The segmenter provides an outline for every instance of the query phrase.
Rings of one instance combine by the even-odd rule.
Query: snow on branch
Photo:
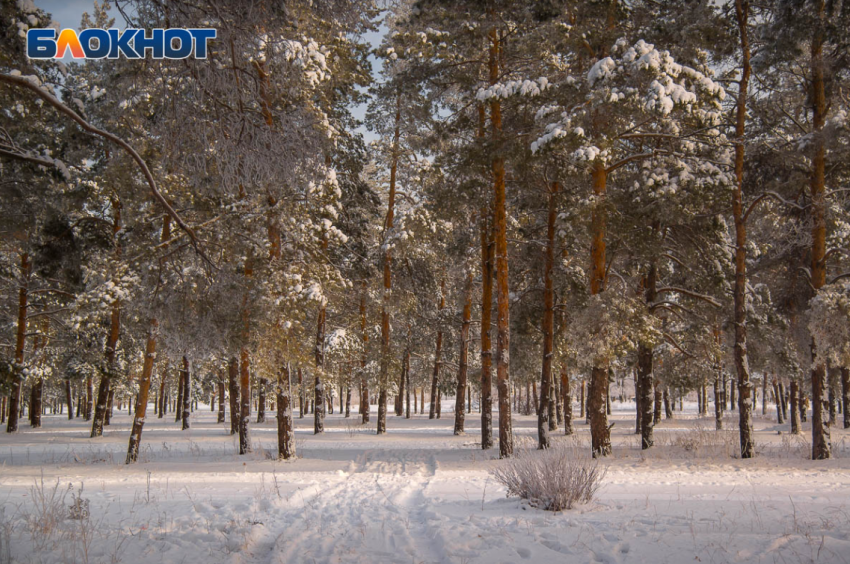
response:
[[[104,138],[120,147],[131,156],[138,165],[146,179],[154,197],[177,224],[190,238],[195,249],[206,261],[211,262],[201,250],[197,238],[192,230],[171,206],[159,190],[149,169],[139,154],[125,141],[117,136],[92,125],[76,112],[62,102],[42,86],[36,77],[0,73],[0,83],[28,90],[51,105],[61,113],[69,117],[77,123],[81,128],[90,133]]]

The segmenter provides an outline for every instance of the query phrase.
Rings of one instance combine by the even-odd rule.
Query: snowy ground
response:
[[[364,563],[653,562],[850,562],[850,433],[833,428],[834,460],[808,461],[808,433],[796,438],[767,418],[756,421],[760,457],[749,461],[735,460],[736,431],[714,432],[712,419],[684,415],[656,427],[657,447],[648,455],[641,454],[634,433],[633,406],[615,404],[614,456],[609,459],[603,488],[596,502],[559,515],[537,510],[506,496],[487,471],[499,463],[496,450],[480,451],[478,414],[467,416],[467,436],[452,436],[453,413],[433,422],[421,415],[407,421],[390,415],[388,436],[374,436],[374,421],[364,428],[337,415],[328,415],[325,436],[312,436],[312,419],[296,419],[299,461],[284,464],[268,459],[276,444],[274,417],[252,428],[254,454],[239,457],[235,441],[205,408],[193,414],[192,429],[182,432],[172,418],[148,420],[144,433],[142,463],[124,466],[130,420],[126,413],[116,414],[102,439],[90,440],[86,423],[47,415],[42,429],[31,431],[23,420],[19,434],[0,437],[0,564],[7,562],[6,550],[11,547],[11,562],[238,563],[360,562]],[[537,424],[531,417],[514,417],[517,440],[531,443]],[[89,501],[89,519],[68,519],[74,494]],[[56,483],[62,508],[52,511],[39,492],[50,498]],[[590,431],[584,423],[576,425],[579,445],[588,445]]]

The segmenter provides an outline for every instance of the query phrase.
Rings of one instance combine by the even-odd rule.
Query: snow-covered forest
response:
[[[546,562],[579,561],[848,562],[850,553],[850,156],[850,3],[821,0],[279,0],[120,0],[90,5],[80,22],[57,22],[33,0],[0,0],[0,417],[0,562]],[[27,59],[27,30],[45,28],[216,28],[206,59]],[[578,474],[588,477],[587,495],[556,503]],[[510,485],[510,477],[545,484],[541,494]]]

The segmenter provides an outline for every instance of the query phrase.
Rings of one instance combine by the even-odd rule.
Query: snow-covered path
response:
[[[15,562],[268,563],[389,563],[650,562],[850,562],[850,457],[845,430],[832,430],[838,458],[817,463],[805,459],[806,439],[789,437],[767,419],[756,422],[763,456],[749,462],[732,459],[728,454],[734,431],[705,431],[712,421],[686,418],[663,422],[657,430],[658,447],[648,455],[640,455],[627,412],[615,413],[615,454],[609,461],[604,486],[596,502],[562,514],[545,513],[503,496],[506,491],[489,476],[497,451],[482,452],[477,446],[476,417],[469,417],[469,435],[452,437],[452,419],[389,419],[389,434],[381,437],[337,415],[329,417],[325,436],[312,436],[309,419],[296,419],[300,460],[283,464],[267,458],[275,440],[273,420],[253,427],[254,453],[240,458],[234,441],[208,410],[195,413],[192,430],[181,432],[171,419],[150,419],[144,437],[143,462],[133,466],[122,465],[129,424],[127,414],[117,415],[103,438],[91,441],[82,422],[47,416],[45,428],[0,438],[0,502],[6,515],[0,519],[0,538],[8,530]],[[79,521],[63,519],[53,531],[33,540],[26,518],[34,516],[31,486],[43,469],[46,491],[59,481],[61,494],[70,482],[91,504],[91,532]],[[515,419],[518,438],[533,436],[536,421],[526,416]],[[587,426],[577,425],[578,443],[587,442]]]

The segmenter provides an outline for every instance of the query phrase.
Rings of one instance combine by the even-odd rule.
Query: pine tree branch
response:
[[[167,201],[158,188],[152,174],[144,161],[131,145],[116,135],[95,127],[49,92],[28,77],[7,75],[0,73],[0,83],[28,90],[52,106],[60,113],[69,117],[88,133],[101,137],[121,147],[137,163],[148,183],[154,197],[177,224],[189,236],[193,246],[200,256],[210,264],[212,264],[200,248],[199,243],[193,231]]]

